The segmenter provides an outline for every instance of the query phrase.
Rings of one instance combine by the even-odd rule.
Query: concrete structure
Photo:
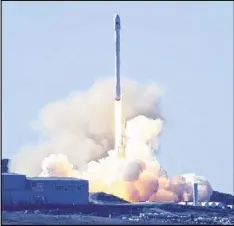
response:
[[[23,190],[25,189],[26,181],[26,177],[27,176],[13,173],[2,173],[2,189],[5,190]]]
[[[89,200],[89,195],[88,191],[89,189],[89,185],[87,180],[82,180],[74,178],[58,178],[54,177],[42,178],[36,177],[32,178],[28,178],[24,175],[8,173],[2,173],[2,202],[3,206],[6,205],[36,204],[69,205],[88,204]]]
[[[51,177],[47,178],[28,178],[28,182],[31,190],[32,190],[35,195],[33,196],[34,200],[42,200],[40,201],[46,204],[64,204],[68,205],[73,204],[87,204],[89,200],[88,182],[87,180],[83,180],[72,178],[62,178]]]

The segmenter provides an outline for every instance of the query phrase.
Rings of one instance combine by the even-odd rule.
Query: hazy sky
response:
[[[11,157],[23,145],[37,142],[38,134],[31,129],[30,124],[38,115],[43,106],[55,100],[66,97],[70,92],[87,89],[98,77],[114,75],[114,14],[119,13],[122,21],[121,54],[121,71],[123,76],[133,78],[142,83],[155,81],[162,85],[165,91],[162,105],[163,115],[167,119],[161,142],[161,149],[158,157],[162,165],[172,176],[189,172],[194,172],[209,179],[214,189],[226,192],[233,193],[233,10],[232,2],[119,2],[3,2],[3,37],[3,138],[3,157]],[[25,163],[30,160],[25,159]]]

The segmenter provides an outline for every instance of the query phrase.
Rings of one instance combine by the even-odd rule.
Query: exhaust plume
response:
[[[74,93],[63,100],[52,103],[44,107],[40,113],[36,126],[37,130],[42,134],[45,139],[34,147],[28,147],[22,148],[18,154],[12,159],[12,166],[10,170],[30,176],[51,176],[74,177],[84,178],[89,180],[90,192],[104,192],[115,195],[129,201],[191,201],[193,196],[193,182],[199,181],[199,189],[198,200],[201,201],[209,200],[212,190],[211,186],[205,178],[197,176],[193,174],[181,175],[171,179],[167,175],[160,165],[156,158],[154,150],[158,148],[159,142],[159,137],[163,127],[163,121],[160,116],[159,102],[160,90],[155,84],[145,86],[128,79],[123,79],[123,100],[122,104],[124,113],[127,120],[126,131],[126,158],[120,159],[114,148],[115,131],[114,112],[114,81],[110,78],[99,80],[85,92]]]

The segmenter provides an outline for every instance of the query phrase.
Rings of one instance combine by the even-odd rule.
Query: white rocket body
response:
[[[120,158],[125,158],[125,131],[126,123],[124,119],[123,120],[122,109],[122,102],[120,76],[120,28],[121,30],[120,23],[120,19],[119,15],[116,15],[115,20],[115,32],[116,38],[115,43],[116,47],[115,60],[115,83],[116,87],[115,96],[115,148]]]
[[[116,40],[116,48],[115,65],[115,71],[116,87],[116,98],[115,96],[116,101],[120,101],[121,97],[121,93],[120,80],[120,27],[120,19],[119,15],[116,15],[115,20],[115,24]]]

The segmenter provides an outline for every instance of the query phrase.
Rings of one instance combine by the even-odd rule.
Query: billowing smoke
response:
[[[158,148],[159,140],[159,136],[163,127],[163,121],[160,116],[159,103],[160,89],[154,84],[147,86],[142,85],[128,79],[123,79],[123,111],[127,119],[126,136],[126,158],[120,159],[114,148],[114,80],[109,78],[97,81],[88,91],[84,92],[75,93],[71,95],[66,99],[49,104],[40,112],[39,119],[35,125],[44,138],[36,147],[24,147],[12,160],[12,171],[23,173],[29,176],[53,176],[76,177],[87,179],[89,180],[90,192],[97,192],[101,191],[121,197],[129,201],[175,201],[192,200],[193,191],[192,185],[195,181],[199,183],[199,193],[198,198],[200,201],[209,200],[212,190],[208,181],[204,178],[191,174],[183,175],[170,179],[160,165],[156,158],[154,150]]]

